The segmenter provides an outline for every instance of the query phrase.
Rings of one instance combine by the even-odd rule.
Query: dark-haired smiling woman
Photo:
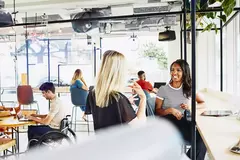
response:
[[[171,79],[168,85],[160,87],[160,88],[157,94],[156,103],[156,111],[157,115],[165,118],[172,122],[179,130],[183,136],[184,140],[190,142],[191,140],[191,122],[187,121],[183,115],[185,110],[190,110],[191,106],[190,107],[191,101],[191,88],[192,88],[190,71],[189,64],[184,60],[179,59],[173,62],[170,67],[170,71]],[[196,152],[197,160],[204,160],[206,152],[206,148],[197,130],[196,139],[197,139],[196,146]],[[203,103],[204,101],[197,93],[196,98],[197,103]],[[190,149],[187,154],[190,158],[191,149]]]

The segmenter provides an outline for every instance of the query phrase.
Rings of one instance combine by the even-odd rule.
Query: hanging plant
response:
[[[227,18],[231,15],[236,5],[236,0],[197,0],[196,10],[198,11],[201,10],[206,10],[210,9],[208,6],[218,2],[222,3],[221,4],[218,8],[223,9],[223,11],[222,15],[216,14],[219,12],[213,12],[203,13],[197,12],[196,14],[196,18],[197,26],[199,25],[203,28],[204,28],[202,32],[209,31],[213,28],[215,28],[215,32],[217,33],[218,32],[217,25],[214,21],[215,19],[219,19],[223,21],[224,22],[226,22]],[[187,29],[190,29],[191,27],[190,13],[187,16]],[[186,0],[186,7],[189,12],[190,10],[190,5],[189,0]]]

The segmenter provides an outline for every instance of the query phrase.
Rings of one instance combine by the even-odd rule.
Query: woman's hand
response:
[[[136,94],[134,95],[129,97],[128,99],[129,101],[132,105],[135,104],[135,100],[138,100],[138,98],[134,98],[138,95]]]
[[[183,116],[181,112],[178,110],[174,108],[171,108],[171,112],[173,116],[174,115],[178,120],[181,120]]]
[[[141,87],[138,83],[134,82],[132,86],[129,86],[133,88],[132,89],[137,93],[135,94],[139,94],[138,95],[142,100],[142,98],[146,98],[145,94]]]
[[[186,110],[190,110],[190,108],[188,104],[183,104],[183,103],[179,106],[183,109]]]

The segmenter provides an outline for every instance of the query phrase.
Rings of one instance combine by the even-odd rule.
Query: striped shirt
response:
[[[160,87],[156,97],[162,100],[163,100],[162,109],[174,108],[178,110],[183,113],[184,113],[184,108],[183,110],[180,106],[182,103],[187,104],[189,104],[189,100],[191,99],[186,98],[183,94],[183,90],[182,85],[178,88],[173,88],[170,84],[166,84],[168,85],[162,86]]]

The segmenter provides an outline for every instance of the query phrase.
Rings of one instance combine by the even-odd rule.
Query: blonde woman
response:
[[[138,120],[145,120],[146,118],[145,109],[146,111],[146,98],[144,93],[140,86],[136,82],[131,86],[134,91],[139,95],[140,99],[139,108],[136,114],[135,113],[127,97],[122,94],[122,89],[124,88],[125,76],[126,71],[125,68],[125,59],[124,55],[116,51],[110,50],[104,53],[102,62],[98,76],[96,81],[96,85],[95,89],[90,92],[87,99],[86,114],[93,114],[94,128],[96,130],[101,129],[120,124],[125,123],[133,123]]]
[[[71,83],[70,90],[73,88],[80,88],[84,90],[88,90],[88,87],[83,77],[82,72],[80,69],[76,69],[72,78]]]
[[[88,91],[88,87],[83,77],[82,71],[80,69],[76,69],[72,78],[70,89],[70,91],[74,88],[78,88]],[[86,106],[82,106],[80,107],[83,112],[85,112],[86,108]],[[85,113],[84,113],[82,118],[86,121],[87,121],[86,118],[86,117]]]

